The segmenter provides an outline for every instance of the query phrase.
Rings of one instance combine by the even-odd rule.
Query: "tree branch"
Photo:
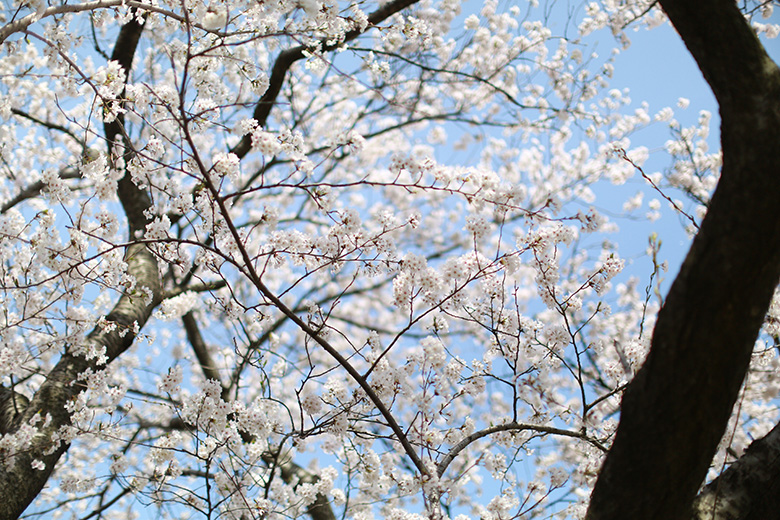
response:
[[[729,0],[709,0],[706,4],[687,2],[683,0],[662,0],[661,5],[699,67],[705,79],[713,91],[721,110],[740,109],[744,104],[751,112],[759,108],[756,104],[770,91],[768,81],[777,81],[776,66],[769,56],[753,30],[743,16],[736,3]]]
[[[209,352],[196,321],[193,310],[182,316],[182,320],[188,340],[193,348],[204,376],[208,379],[217,381],[220,385],[221,389],[221,398],[226,401],[230,400],[228,394],[229,389],[223,384],[215,363]]]
[[[227,282],[223,280],[219,280],[217,281],[201,283],[177,287],[171,290],[166,291],[162,299],[168,299],[189,292],[199,293],[204,292],[216,291],[227,286]]]
[[[42,120],[26,112],[16,108],[10,108],[13,114],[33,122],[44,127],[52,130],[56,130],[70,137],[84,148],[86,147],[85,141],[79,137],[66,127],[52,122]]]
[[[440,478],[443,475],[447,468],[456,457],[461,452],[474,442],[480,439],[498,432],[509,431],[532,431],[544,434],[550,434],[582,439],[597,447],[599,449],[606,452],[607,450],[600,442],[587,436],[582,432],[572,431],[541,425],[518,423],[513,422],[504,424],[492,426],[475,432],[467,436],[452,447],[445,457],[437,464],[437,473]]]
[[[320,478],[292,461],[289,457],[280,458],[279,454],[274,454],[269,452],[263,455],[263,460],[272,467],[277,466],[280,471],[282,479],[285,483],[291,484],[297,481],[296,485],[303,484],[310,484],[315,485],[319,482]],[[312,520],[336,520],[335,515],[326,496],[318,491],[314,502],[306,506],[306,510]]]
[[[24,188],[14,197],[0,206],[0,214],[8,212],[9,210],[25,200],[37,196],[46,186],[44,182],[39,180],[39,181],[34,182]],[[81,174],[76,167],[67,167],[61,170],[60,170],[58,174],[61,179],[69,179],[80,178]]]
[[[293,64],[305,56],[306,51],[312,50],[313,46],[301,45],[296,47],[282,51],[278,56],[273,66],[268,88],[255,107],[253,117],[261,126],[265,126],[268,118],[284,83],[286,75]],[[414,4],[420,0],[394,0],[382,6],[368,17],[369,26],[375,26],[393,15]],[[241,159],[252,149],[251,135],[247,134],[230,151]],[[343,42],[329,44],[323,41],[321,47],[321,52],[327,52],[336,49],[344,42],[351,41],[363,32],[356,29],[346,33]]]
[[[14,391],[13,388],[6,388],[0,384],[0,435],[14,431],[19,425],[22,414],[26,409],[30,401],[23,395]]]
[[[780,423],[764,437],[753,442],[742,456],[718,477],[706,486],[694,501],[692,519],[697,520],[762,520],[775,517],[780,509]]]
[[[82,12],[121,6],[126,6],[134,9],[138,9],[148,12],[154,12],[179,21],[184,22],[185,18],[175,13],[150,4],[133,0],[98,0],[72,4],[67,4],[52,6],[45,9],[39,12],[32,13],[19,19],[9,23],[0,28],[0,45],[10,36],[15,33],[23,31],[33,24],[41,19],[61,14]],[[196,27],[202,28],[198,24]]]
[[[213,360],[203,339],[192,311],[184,315],[182,319],[189,342],[192,346],[205,377],[219,382],[221,389],[221,397],[225,402],[230,402],[229,388],[225,386],[220,377]],[[262,457],[269,466],[276,465],[280,468],[282,479],[289,484],[296,480],[300,483],[316,484],[319,480],[318,476],[309,472],[293,462],[291,458],[287,458],[281,463],[276,456],[269,452]],[[315,501],[307,506],[307,512],[313,520],[335,520],[335,516],[326,495],[317,491]],[[246,432],[241,432],[242,439],[248,444],[253,440]]]
[[[102,371],[104,365],[98,362],[99,357],[86,358],[86,354],[93,350],[100,352],[104,348],[108,364],[126,351],[132,344],[138,331],[149,320],[153,309],[161,302],[162,291],[156,258],[144,243],[129,245],[125,252],[126,272],[135,279],[135,286],[123,293],[113,309],[98,326],[88,334],[83,345],[69,346],[33,397],[29,405],[14,424],[37,424],[38,431],[27,450],[16,455],[12,464],[0,465],[0,518],[17,518],[35,498],[46,483],[59,459],[69,447],[68,438],[61,439],[61,427],[70,425],[70,413],[67,406],[84,388],[83,380],[89,373]],[[119,199],[128,218],[130,241],[136,236],[136,232],[143,233],[146,221],[144,213],[151,205],[148,195],[137,188],[127,173],[120,182]],[[133,19],[120,30],[112,58],[120,62],[127,71],[132,62],[142,26]],[[106,124],[105,128],[108,139],[120,133],[124,136],[121,118],[114,123]],[[36,460],[43,461],[43,470],[34,469],[31,464]],[[125,147],[129,154],[133,148]]]
[[[264,284],[254,266],[254,261],[242,243],[242,236],[238,231],[231,217],[225,202],[208,173],[208,169],[201,158],[188,127],[184,124],[183,129],[184,138],[188,143],[192,152],[192,157],[202,176],[202,181],[209,192],[220,213],[224,219],[232,238],[238,247],[243,264],[239,267],[243,273],[254,286],[262,296],[268,300],[308,336],[325,350],[347,372],[366,394],[382,416],[411,461],[421,474],[425,476],[429,475],[429,470],[424,464],[393,415],[365,378],[360,374],[344,356],[314,329],[302,319]]]

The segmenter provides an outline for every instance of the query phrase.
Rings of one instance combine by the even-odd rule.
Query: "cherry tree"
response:
[[[653,112],[610,84],[614,53],[594,52],[607,40],[618,50],[630,44],[626,29],[667,23],[654,1],[589,3],[561,20],[534,2],[502,7],[494,0],[475,6],[455,0],[394,0],[383,2],[217,0],[210,2],[111,0],[62,3],[38,1],[6,5],[2,14],[0,240],[0,518],[49,516],[123,518],[140,514],[182,518],[526,518],[687,517],[708,470],[713,481],[697,498],[702,518],[758,500],[774,475],[780,300],[772,300],[780,275],[773,189],[778,122],[777,70],[754,35],[776,36],[771,2],[743,5],[713,0],[706,24],[696,8],[674,0],[661,2],[712,87],[722,110],[722,151],[708,149],[710,113],[688,128],[667,107]],[[611,212],[653,219],[666,207],[696,240],[667,298],[660,285],[666,266],[659,236],[649,235],[644,267],[628,274],[613,237],[619,220],[598,209],[600,189],[636,177],[645,189]],[[673,166],[656,174],[646,166],[650,152],[633,135],[649,125],[667,126],[673,136],[664,146]]]

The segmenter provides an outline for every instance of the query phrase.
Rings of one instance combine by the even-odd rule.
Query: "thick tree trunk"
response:
[[[51,416],[51,421],[39,430],[30,448],[15,458],[13,465],[0,464],[0,520],[17,519],[35,498],[46,483],[58,460],[68,450],[68,445],[56,441],[59,427],[70,424],[70,415],[64,406],[83,389],[76,381],[88,368],[98,372],[101,367],[79,355],[65,352],[27,407],[26,399],[0,386],[0,433],[11,433],[38,414]],[[85,346],[106,347],[109,363],[131,347],[135,337],[134,330],[143,327],[162,298],[157,259],[145,244],[135,244],[128,247],[125,254],[129,274],[135,278],[136,286],[132,294],[123,294],[105,321],[118,324],[114,332],[105,332],[99,326],[88,335]],[[151,203],[148,193],[138,188],[127,173],[119,182],[118,195],[128,222],[128,235],[131,239],[144,232]],[[280,53],[273,68],[269,89],[256,106],[254,117],[264,126],[291,66],[305,56],[306,47],[298,46]],[[118,62],[129,75],[143,28],[143,22],[135,18],[123,26],[117,37],[111,59]],[[104,125],[104,136],[111,151],[115,143],[123,143],[125,151],[125,163],[129,164],[135,151],[124,129],[124,117],[121,113],[114,121]],[[370,27],[378,25],[389,17],[414,4],[419,0],[393,0],[382,5],[368,17]],[[316,501],[306,509],[314,520],[327,520],[335,518],[326,497],[318,495]],[[290,461],[283,470],[291,478],[295,477],[304,483],[316,478]],[[233,151],[241,158],[251,150],[251,137],[245,136]],[[363,32],[354,29],[346,34],[344,41],[351,41]],[[31,465],[34,460],[45,462],[45,470],[33,469]],[[327,51],[335,49],[336,45],[325,43],[320,50]],[[54,444],[58,446],[52,453],[51,448]],[[0,35],[0,41],[9,34]],[[30,22],[26,21],[21,24],[27,26]],[[148,292],[150,299],[143,297]]]
[[[648,359],[624,395],[619,428],[594,490],[587,518],[592,519],[665,519],[690,518],[690,508],[722,436],[749,363],[752,349],[780,275],[780,220],[776,206],[780,196],[780,74],[732,0],[689,1],[663,0],[660,2],[708,81],[720,105],[723,160],[722,176],[707,215],[658,318]]]
[[[30,423],[37,414],[44,420],[47,416],[51,419],[48,423],[42,421],[29,449],[17,454],[12,465],[0,464],[0,519],[7,520],[18,518],[35,498],[46,483],[58,460],[68,448],[68,444],[57,440],[60,427],[70,424],[70,415],[65,405],[83,389],[78,377],[88,369],[96,371],[103,369],[93,360],[88,362],[83,354],[65,353],[47,376],[47,380],[36,393],[30,403],[14,421],[10,433],[14,433],[22,423]],[[156,259],[143,244],[129,247],[125,257],[128,264],[128,273],[135,275],[138,294],[121,296],[113,311],[106,318],[106,323],[117,323],[117,328],[110,332],[105,332],[99,326],[88,335],[86,348],[93,344],[98,349],[104,345],[109,362],[124,352],[132,343],[135,337],[133,330],[135,322],[141,327],[148,319],[154,307],[159,303],[161,293]],[[140,296],[142,288],[148,289],[153,297],[151,302]],[[46,466],[43,470],[34,469],[31,464],[35,460],[41,460]]]

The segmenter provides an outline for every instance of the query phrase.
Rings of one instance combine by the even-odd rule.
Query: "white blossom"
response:
[[[276,519],[303,517],[314,503],[350,519],[581,517],[617,425],[623,390],[648,356],[654,325],[682,252],[706,215],[725,160],[713,125],[716,106],[694,89],[678,100],[640,99],[620,67],[631,55],[629,28],[654,29],[667,21],[650,0],[589,2],[578,11],[553,3],[441,0],[409,4],[300,0],[178,2],[163,0],[107,6],[34,0],[17,4],[0,30],[6,52],[0,58],[0,401],[22,413],[0,437],[0,465],[34,479],[48,477],[32,509],[64,517],[165,515]],[[780,357],[773,343],[780,330],[780,295],[769,308],[731,424],[711,467],[711,475],[775,425]],[[770,2],[744,13],[761,41],[780,34]],[[137,46],[115,41],[141,27]],[[62,393],[61,402],[49,411],[43,397]]]

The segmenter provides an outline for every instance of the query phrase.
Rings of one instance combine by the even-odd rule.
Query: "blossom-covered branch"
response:
[[[331,51],[359,36],[366,28],[374,26],[420,0],[394,0],[388,2],[368,16],[364,27],[349,31],[337,42],[322,41],[317,45],[302,45],[282,51],[277,57],[272,68],[266,92],[258,102],[254,110],[253,117],[260,126],[265,126],[267,120],[283,85],[287,74],[292,65],[305,57],[307,52],[313,52],[318,53]],[[252,140],[251,135],[244,135],[238,144],[231,149],[231,153],[241,158],[249,152],[252,146]]]
[[[0,471],[0,500],[2,504],[2,517],[17,518],[41,490],[59,459],[68,449],[73,433],[67,430],[72,421],[68,406],[85,387],[90,375],[102,371],[103,367],[124,353],[132,344],[141,327],[147,322],[162,296],[157,260],[144,243],[128,246],[125,253],[127,272],[132,278],[132,282],[111,311],[83,340],[83,344],[70,344],[25,408],[18,411],[11,431],[3,432],[8,436],[17,435],[26,428],[32,428],[32,434],[19,446],[10,461]],[[126,173],[125,189],[120,189],[119,198],[130,225],[129,233],[131,237],[144,232],[146,219],[145,212],[150,206],[148,197],[132,183]],[[129,67],[135,54],[140,26],[133,20],[120,31],[114,56]],[[107,134],[122,127],[107,125]]]

